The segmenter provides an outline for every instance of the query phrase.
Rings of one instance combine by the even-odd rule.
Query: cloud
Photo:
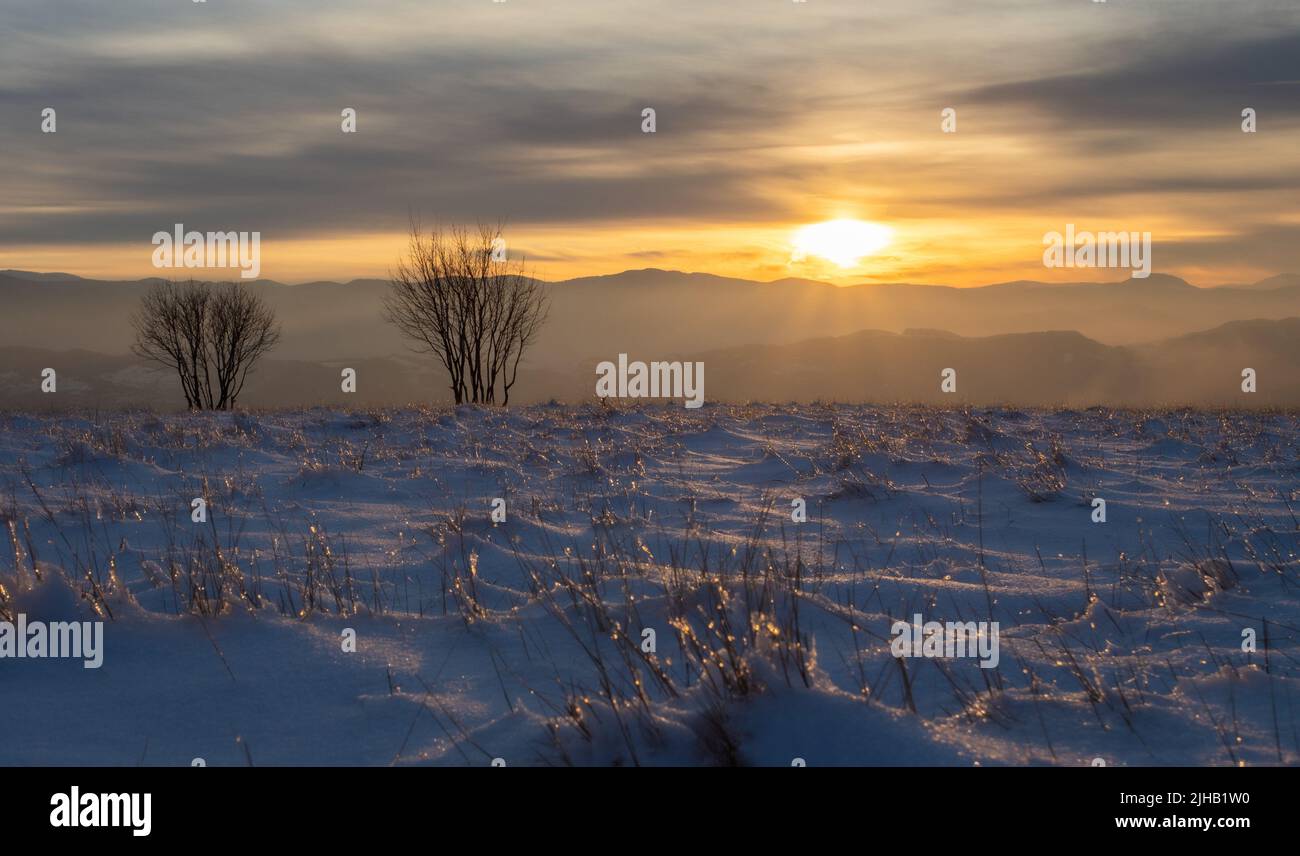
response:
[[[1047,116],[1068,127],[1096,127],[1136,132],[1149,139],[1220,127],[1237,132],[1242,108],[1250,106],[1279,124],[1291,124],[1300,119],[1300,99],[1296,98],[1300,81],[1300,24],[1292,23],[1292,33],[1249,37],[1224,43],[1222,33],[1213,43],[1200,39],[1172,44],[1157,41],[1116,65],[972,88],[965,96],[976,104],[1023,107]]]
[[[411,0],[184,3],[10,0],[0,34],[0,149],[6,151],[6,201],[0,212],[0,247],[142,241],[168,225],[259,230],[269,240],[403,230],[412,209],[430,219],[487,219],[588,232],[612,223],[779,224],[846,206],[902,218],[980,219],[1014,212],[1056,219],[1061,203],[1085,207],[1142,197],[1144,211],[1176,211],[1200,227],[1218,211],[1222,233],[1249,236],[1285,211],[1279,192],[1296,188],[1300,163],[1277,131],[1299,120],[1300,24],[1286,9],[1262,10],[1249,20],[1220,3],[1080,4],[929,2],[891,6],[817,3],[747,6],[633,0],[431,4]],[[936,104],[959,106],[960,133],[939,135]],[[1259,109],[1261,133],[1249,140],[1236,129],[1242,105]],[[40,109],[58,109],[58,134],[39,133]],[[340,133],[341,108],[357,108],[359,134]],[[640,110],[656,108],[659,133],[640,133]],[[750,252],[734,246],[718,252],[736,261]],[[538,256],[570,255],[562,241]]]

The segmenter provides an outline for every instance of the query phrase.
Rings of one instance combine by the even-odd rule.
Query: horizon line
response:
[[[755,285],[774,285],[784,283],[800,283],[839,289],[871,287],[904,286],[922,288],[945,288],[957,290],[976,290],[994,287],[1020,284],[1065,287],[1084,285],[1120,285],[1151,278],[1172,279],[1201,290],[1248,288],[1271,280],[1292,277],[1300,278],[1300,273],[1281,271],[1251,282],[1228,283],[1216,285],[1199,285],[1179,275],[1152,271],[1147,278],[1130,276],[1124,279],[1052,281],[1029,279],[1013,279],[966,286],[958,286],[944,283],[884,282],[861,282],[842,285],[812,278],[789,276],[768,280],[750,279],[705,271],[691,271],[672,268],[645,267],[600,274],[592,274],[555,280],[530,277],[536,281],[548,285],[561,285],[578,281],[617,277],[638,273],[672,274],[691,277],[700,276]],[[14,274],[41,277],[63,277],[52,281],[74,281],[112,283],[138,283],[152,281],[180,281],[192,279],[202,282],[227,282],[231,279],[203,279],[193,276],[171,277],[161,276],[139,277],[133,279],[103,278],[73,274],[61,271],[39,271],[20,268],[0,269],[0,275],[18,279]],[[240,281],[245,284],[264,284],[292,287],[323,284],[344,285],[360,282],[383,282],[389,280],[384,276],[351,277],[346,280],[314,279],[290,282],[267,278]],[[27,281],[42,282],[35,279]]]

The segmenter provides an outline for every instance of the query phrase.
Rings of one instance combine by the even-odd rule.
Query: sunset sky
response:
[[[1122,279],[1125,272],[1045,269],[1042,236],[1071,222],[1082,230],[1150,231],[1155,268],[1207,286],[1300,271],[1300,2],[1038,0],[1033,2],[602,0],[282,0],[272,3],[249,0],[6,0],[0,16],[0,267],[118,278],[177,274],[151,267],[152,234],[173,228],[261,232],[262,276],[287,282],[384,276],[401,252],[410,212],[427,222],[506,221],[510,248],[546,280],[657,266],[766,280],[795,275],[846,283],[900,281],[970,285],[1014,279]],[[841,217],[879,224],[890,236],[885,246],[847,266],[797,251],[793,236],[801,226]],[[342,134],[340,110],[357,109],[358,133]],[[57,134],[41,133],[41,110],[57,110]],[[1258,112],[1258,133],[1241,132],[1241,110]],[[941,133],[940,112],[957,110],[957,133]],[[657,133],[642,134],[641,110],[657,111]]]

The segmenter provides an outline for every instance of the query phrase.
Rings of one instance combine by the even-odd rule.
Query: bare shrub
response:
[[[454,403],[508,403],[523,353],[535,337],[547,314],[547,299],[541,283],[526,274],[522,262],[512,262],[504,252],[500,227],[479,226],[474,230],[456,227],[423,233],[417,223],[412,225],[408,251],[391,276],[391,289],[386,299],[386,316],[413,344],[415,352],[433,354],[447,371]]]
[[[220,285],[190,281],[184,284],[168,282],[156,287],[142,298],[139,311],[131,318],[137,337],[132,349],[137,356],[176,371],[189,409],[227,410],[233,408],[254,364],[278,343],[280,332],[273,313],[261,298],[246,287],[233,283]]]

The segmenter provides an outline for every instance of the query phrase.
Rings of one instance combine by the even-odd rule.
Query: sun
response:
[[[884,225],[853,219],[837,219],[804,226],[797,230],[793,237],[794,252],[792,260],[798,262],[809,256],[813,256],[830,261],[842,268],[851,268],[856,266],[862,258],[873,254],[888,245],[892,237],[892,230]]]

